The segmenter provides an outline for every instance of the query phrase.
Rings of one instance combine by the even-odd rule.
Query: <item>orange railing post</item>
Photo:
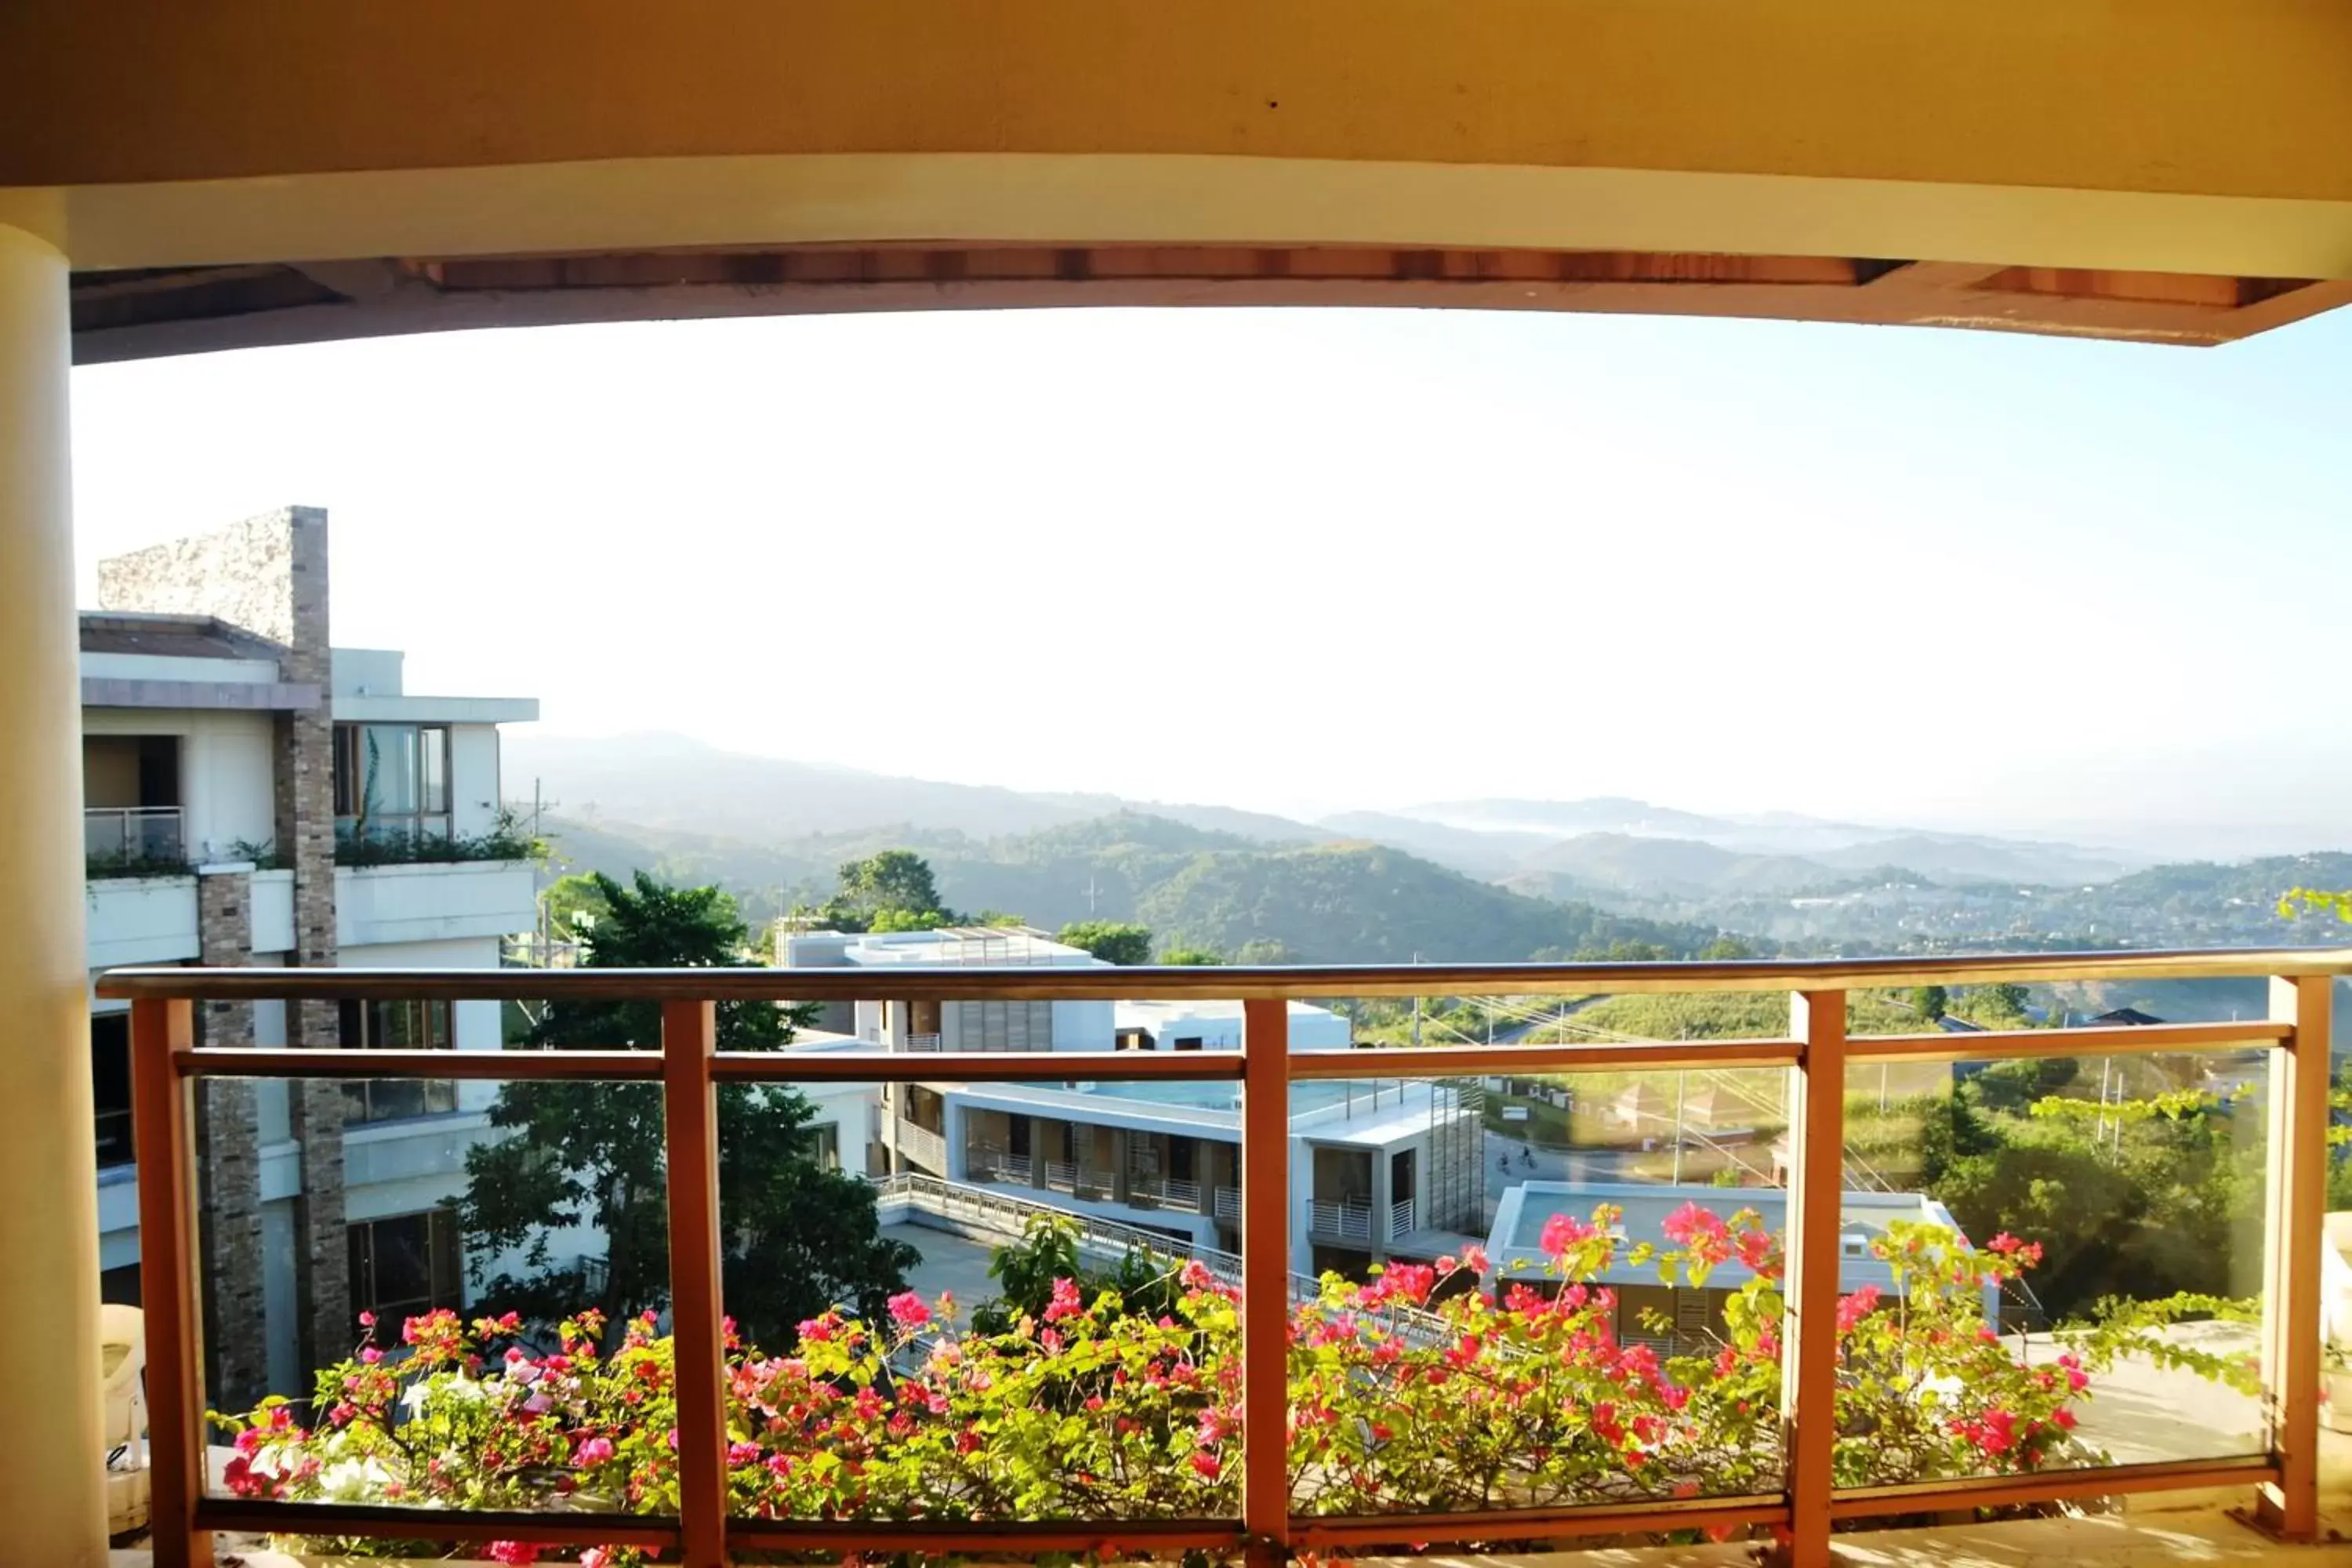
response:
[[[1289,1490],[1287,1472],[1289,1278],[1288,1003],[1282,999],[1244,1000],[1242,1131],[1242,1345],[1244,1377],[1243,1429],[1244,1437],[1243,1521],[1252,1568],[1280,1563],[1288,1551]]]
[[[2271,1017],[2292,1026],[2289,1037],[2272,1049],[2268,1124],[2263,1373],[2277,1481],[2263,1486],[2257,1512],[2264,1526],[2287,1540],[2311,1540],[2318,1531],[2318,1401],[2322,1376],[2322,1279],[2330,1095],[2332,978],[2325,976],[2273,979]]]
[[[212,1537],[196,1530],[195,1510],[205,1488],[203,1339],[193,1232],[194,1079],[184,1072],[185,1054],[194,1048],[194,1005],[191,1000],[142,998],[131,1004],[133,1127],[140,1227],[141,1296],[144,1319],[149,1435],[151,1534],[156,1568],[212,1568]]]
[[[677,1392],[679,1508],[683,1556],[687,1568],[721,1568],[725,1561],[728,1447],[719,1228],[717,1113],[712,1064],[716,1030],[713,1001],[666,1001],[663,1013],[665,1135],[667,1167],[673,1348]]]
[[[1791,1100],[1785,1295],[1789,1318],[1783,1328],[1782,1417],[1790,1525],[1779,1559],[1788,1568],[1828,1568],[1830,1547],[1839,1344],[1835,1322],[1840,1295],[1846,998],[1842,990],[1792,994],[1790,1033],[1801,1047]]]

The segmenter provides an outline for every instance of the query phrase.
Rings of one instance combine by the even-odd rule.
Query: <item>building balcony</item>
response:
[[[992,1145],[983,1143],[967,1146],[964,1167],[968,1180],[976,1183],[1000,1183],[1025,1186],[1033,1184],[1034,1161],[1029,1154],[1014,1154]]]
[[[85,855],[92,878],[136,872],[144,867],[183,868],[186,860],[184,812],[178,805],[130,807],[96,807],[85,809]]]
[[[1157,1468],[1135,1515],[1083,1515],[1089,1481],[1075,1469],[943,1528],[943,1502],[978,1496],[929,1414],[874,1410],[874,1451],[907,1442],[908,1502],[865,1517],[812,1505],[730,1512],[730,1500],[794,1469],[793,1432],[731,1412],[719,1260],[730,1242],[715,1198],[718,1082],[1066,1081],[1068,1053],[717,1052],[709,1007],[668,1005],[661,1050],[478,1052],[195,1048],[193,1008],[203,999],[619,997],[653,1002],[854,998],[872,979],[857,970],[598,972],[135,969],[104,976],[100,994],[131,1001],[158,1542],[217,1530],[423,1539],[471,1525],[572,1547],[619,1542],[715,1563],[729,1550],[885,1553],[1082,1552],[1111,1528],[1130,1549],[1234,1553],[1252,1538],[1316,1552],[1401,1541],[1492,1545],[1584,1536],[1777,1539],[1794,1568],[1824,1568],[1833,1528],[2067,1507],[2230,1488],[2277,1537],[2318,1539],[2331,999],[2352,952],[2110,954],[1695,965],[1423,966],[1351,972],[1348,984],[1375,994],[1776,989],[1798,995],[1785,1037],[1391,1049],[1382,1072],[1399,1079],[1604,1071],[1784,1071],[1794,1100],[1789,1157],[1800,1178],[1770,1222],[1709,1211],[1720,1248],[1675,1254],[1710,1265],[1651,1288],[1675,1332],[1724,1335],[1722,1354],[1627,1366],[1603,1318],[1616,1289],[1576,1289],[1638,1237],[1620,1215],[1541,1224],[1544,1292],[1434,1291],[1432,1270],[1393,1269],[1376,1289],[1295,1283],[1284,1226],[1246,1228],[1235,1310],[1215,1269],[1187,1270],[1176,1329],[1105,1304],[1055,1310],[1050,1339],[957,1342],[991,1378],[942,1384],[948,1420],[1024,1419],[1036,1357],[1085,1350],[1070,1365],[1111,1365],[1142,1336],[1172,1333],[1206,1371],[1204,1405],[1158,1410],[1139,1430],[1161,1462],[1180,1432],[1187,1460]],[[478,1521],[402,1506],[361,1476],[333,1500],[297,1463],[232,1496],[202,1486],[203,1394],[186,1367],[197,1320],[191,1089],[223,1073],[247,1078],[556,1079],[664,1084],[671,1178],[669,1251],[670,1332],[656,1352],[704,1372],[677,1380],[677,1512],[581,1514],[551,1486],[510,1493],[531,1506]],[[1986,1318],[1981,1279],[2017,1271],[2015,1238],[1916,1232],[1932,1254],[1894,1309],[1849,1279],[1858,1232],[1842,1187],[1849,1068],[1890,1061],[2140,1058],[2254,1049],[2266,1053],[2268,1216],[2255,1322],[2217,1319],[2208,1340],[2132,1342],[2086,1373],[2063,1340],[2018,1338]],[[2189,979],[2274,976],[2269,1017],[2215,1023],[1846,1037],[1847,989],[1996,980]],[[1353,1076],[1332,1054],[1289,1049],[1282,1005],[1253,1002],[1244,1051],[1105,1054],[1087,1067],[1101,1080],[1277,1085]],[[1530,1426],[1526,1445],[1455,1476],[1447,1425],[1504,1418],[1416,1393],[1468,1358],[1492,1383],[1536,1380],[1541,1408],[1591,1412],[1572,1431]],[[1055,976],[1056,992],[1087,998],[1139,989],[1208,997],[1236,971],[1108,969]],[[1358,1244],[1412,1229],[1419,1205],[1307,1194],[1313,1231]],[[1242,1168],[1265,1174],[1245,1201],[1288,1214],[1293,1133],[1280,1116],[1244,1122]],[[2166,1455],[2147,1432],[2221,1400],[2243,1442]],[[1036,990],[1035,971],[971,969],[942,977],[953,998]],[[1248,971],[1254,993],[1331,994],[1328,972]],[[1109,1192],[1109,1172],[1049,1160],[1046,1185],[1076,1197]],[[1342,1467],[1318,1459],[1325,1407],[1342,1442],[1393,1428]],[[1105,1387],[1101,1441],[1137,1437],[1117,1386]],[[2210,1382],[2177,1356],[2200,1342],[2225,1346]],[[2046,1532],[2000,1550],[2083,1560]],[[1241,1430],[1292,1435],[1257,1450],[1223,1449]],[[933,1148],[940,1134],[898,1121],[900,1149]],[[1933,1405],[1919,1446],[1885,1436]],[[1211,1209],[1238,1215],[1245,1199],[1217,1186]],[[1437,1511],[1395,1513],[1407,1485]],[[1902,1232],[1877,1266],[1911,1267]],[[730,1416],[757,1452],[730,1458]],[[1159,1200],[1202,1195],[1151,1177]],[[1395,1492],[1363,1489],[1396,1464]],[[2262,1343],[2259,1372],[2236,1347]]]
[[[946,1143],[941,1134],[900,1116],[897,1121],[895,1128],[896,1144],[902,1160],[909,1160],[931,1173],[944,1176],[948,1171]]]
[[[363,868],[338,867],[335,872],[338,936],[341,945],[356,946],[509,935],[531,927],[536,910],[532,867],[526,861],[412,862]]]
[[[1310,1235],[1361,1244],[1370,1244],[1373,1232],[1373,1211],[1370,1199],[1355,1198],[1335,1199],[1315,1198],[1308,1205]]]

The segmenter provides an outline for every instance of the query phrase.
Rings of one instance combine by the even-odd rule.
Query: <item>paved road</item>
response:
[[[1485,1133],[1486,1218],[1490,1231],[1503,1193],[1531,1180],[1607,1183],[1633,1180],[1624,1165],[1632,1152],[1612,1148],[1530,1148],[1523,1141],[1489,1131]],[[1532,1152],[1533,1165],[1523,1156]]]
[[[1514,1025],[1496,1030],[1493,1039],[1494,1044],[1499,1045],[1518,1043],[1535,1032],[1607,998],[1603,995],[1596,994],[1553,1005],[1550,1016],[1538,1021]]]

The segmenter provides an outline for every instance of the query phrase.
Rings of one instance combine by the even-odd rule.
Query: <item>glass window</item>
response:
[[[337,724],[333,752],[335,806],[339,834],[380,840],[450,837],[449,734],[446,725]]]
[[[828,1123],[812,1130],[813,1152],[818,1164],[826,1171],[841,1169],[840,1152],[840,1129],[838,1123]]]
[[[352,1225],[348,1229],[350,1281],[354,1311],[372,1310],[383,1325],[397,1325],[405,1319],[445,1307],[463,1306],[462,1254],[456,1214],[446,1207]]]
[[[344,1001],[340,1004],[341,1042],[346,1048],[446,1049],[453,1047],[451,1004],[439,1001]],[[378,1122],[454,1111],[457,1109],[455,1081],[434,1079],[358,1079],[343,1081],[347,1124]]]

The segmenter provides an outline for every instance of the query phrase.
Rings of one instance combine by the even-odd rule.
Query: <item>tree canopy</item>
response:
[[[522,1268],[485,1281],[488,1303],[548,1322],[593,1304],[616,1317],[667,1305],[669,1258],[662,1100],[657,1084],[541,1081],[504,1085],[488,1120],[506,1135],[469,1150],[461,1217],[480,1274],[503,1252],[520,1255]],[[819,1163],[810,1129],[814,1107],[786,1086],[726,1084],[717,1089],[725,1305],[751,1334],[780,1341],[794,1324],[839,1302],[868,1311],[900,1289],[917,1253],[881,1236],[872,1190],[858,1178]],[[747,931],[732,900],[718,888],[674,888],[639,871],[629,887],[599,873],[589,879],[604,913],[583,934],[586,967],[740,967]],[[530,1029],[525,1048],[659,1049],[662,1032],[658,1003],[589,1001],[553,1004]],[[728,1051],[772,1051],[790,1042],[796,1014],[770,1002],[720,1003],[717,1043]],[[600,1290],[567,1247],[593,1245],[575,1227],[585,1225],[602,1231],[606,1247]]]
[[[1152,935],[1149,928],[1134,924],[1097,921],[1067,923],[1059,931],[1056,940],[1066,945],[1078,948],[1107,963],[1122,965],[1142,964],[1150,962]]]
[[[839,865],[835,893],[817,912],[826,925],[837,931],[884,932],[930,930],[963,923],[962,919],[942,906],[932,869],[925,858],[910,850],[893,848]]]

